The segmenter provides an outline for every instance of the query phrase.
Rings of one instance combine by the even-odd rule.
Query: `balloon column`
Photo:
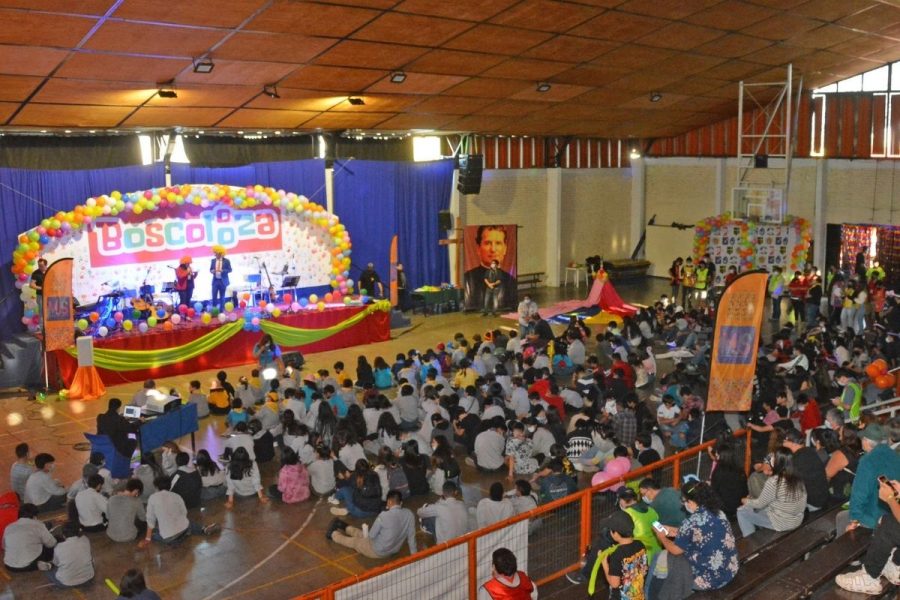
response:
[[[336,215],[329,212],[322,206],[300,195],[260,185],[242,187],[213,184],[186,184],[126,193],[114,191],[107,195],[92,197],[69,211],[62,211],[42,220],[38,226],[21,234],[12,256],[12,269],[25,309],[23,321],[33,332],[40,324],[34,291],[28,285],[30,275],[37,269],[37,261],[40,255],[66,243],[90,228],[93,221],[99,217],[114,217],[150,213],[172,206],[193,205],[205,208],[222,205],[244,208],[267,206],[279,208],[286,215],[291,215],[322,231],[329,246],[331,268],[329,273],[331,287],[345,297],[353,291],[353,281],[349,278],[351,243],[349,234]],[[198,313],[202,322],[233,320],[237,319],[233,305],[225,313],[224,320],[217,314],[205,313],[190,307],[178,307],[178,320],[171,319],[173,327],[186,318],[193,318],[191,311]],[[131,329],[125,325],[129,323],[136,329],[133,319],[121,319],[111,323],[97,323],[96,327]],[[159,315],[152,315],[146,322],[146,328],[156,327]],[[274,315],[274,311],[259,317]],[[293,301],[285,301],[290,308]],[[241,309],[247,305],[241,301]],[[96,324],[92,322],[85,329]]]

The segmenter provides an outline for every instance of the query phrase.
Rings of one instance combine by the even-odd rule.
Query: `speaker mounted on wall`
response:
[[[443,231],[447,231],[453,229],[453,216],[451,211],[439,211],[438,216],[438,222],[439,230]]]
[[[459,174],[457,188],[460,193],[470,195],[480,193],[484,163],[484,159],[483,155],[459,155],[458,159],[459,167]]]

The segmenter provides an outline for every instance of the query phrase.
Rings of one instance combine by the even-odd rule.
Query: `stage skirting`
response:
[[[261,321],[261,331],[246,331],[242,320],[215,326],[178,329],[95,340],[94,361],[104,383],[108,385],[187,374],[205,370],[245,365],[255,362],[252,351],[254,345],[264,333],[270,333],[284,351],[298,350],[305,353],[326,351],[388,340],[390,336],[390,304],[382,301],[365,306],[337,307],[320,311],[304,311]],[[71,384],[77,368],[77,361],[73,350],[56,352],[60,373],[67,386]]]

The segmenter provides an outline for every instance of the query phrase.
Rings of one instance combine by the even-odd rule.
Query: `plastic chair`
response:
[[[104,455],[106,462],[106,466],[110,471],[113,478],[120,479],[126,479],[131,476],[131,468],[130,457],[126,457],[117,452],[108,435],[102,435],[85,433],[84,435],[91,445],[91,452],[99,452]]]

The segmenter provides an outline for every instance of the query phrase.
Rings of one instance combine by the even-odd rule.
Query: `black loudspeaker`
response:
[[[764,168],[762,169],[768,168],[768,155],[754,155],[754,168]]]
[[[483,155],[461,155],[458,157],[459,167],[459,175],[457,187],[458,191],[463,194],[479,194],[481,186],[484,161]]]
[[[451,211],[440,211],[438,214],[438,222],[439,230],[445,231],[453,229],[453,217]]]
[[[303,355],[298,351],[293,351],[291,352],[286,352],[282,354],[282,360],[285,367],[291,366],[294,369],[301,369],[305,362]]]

